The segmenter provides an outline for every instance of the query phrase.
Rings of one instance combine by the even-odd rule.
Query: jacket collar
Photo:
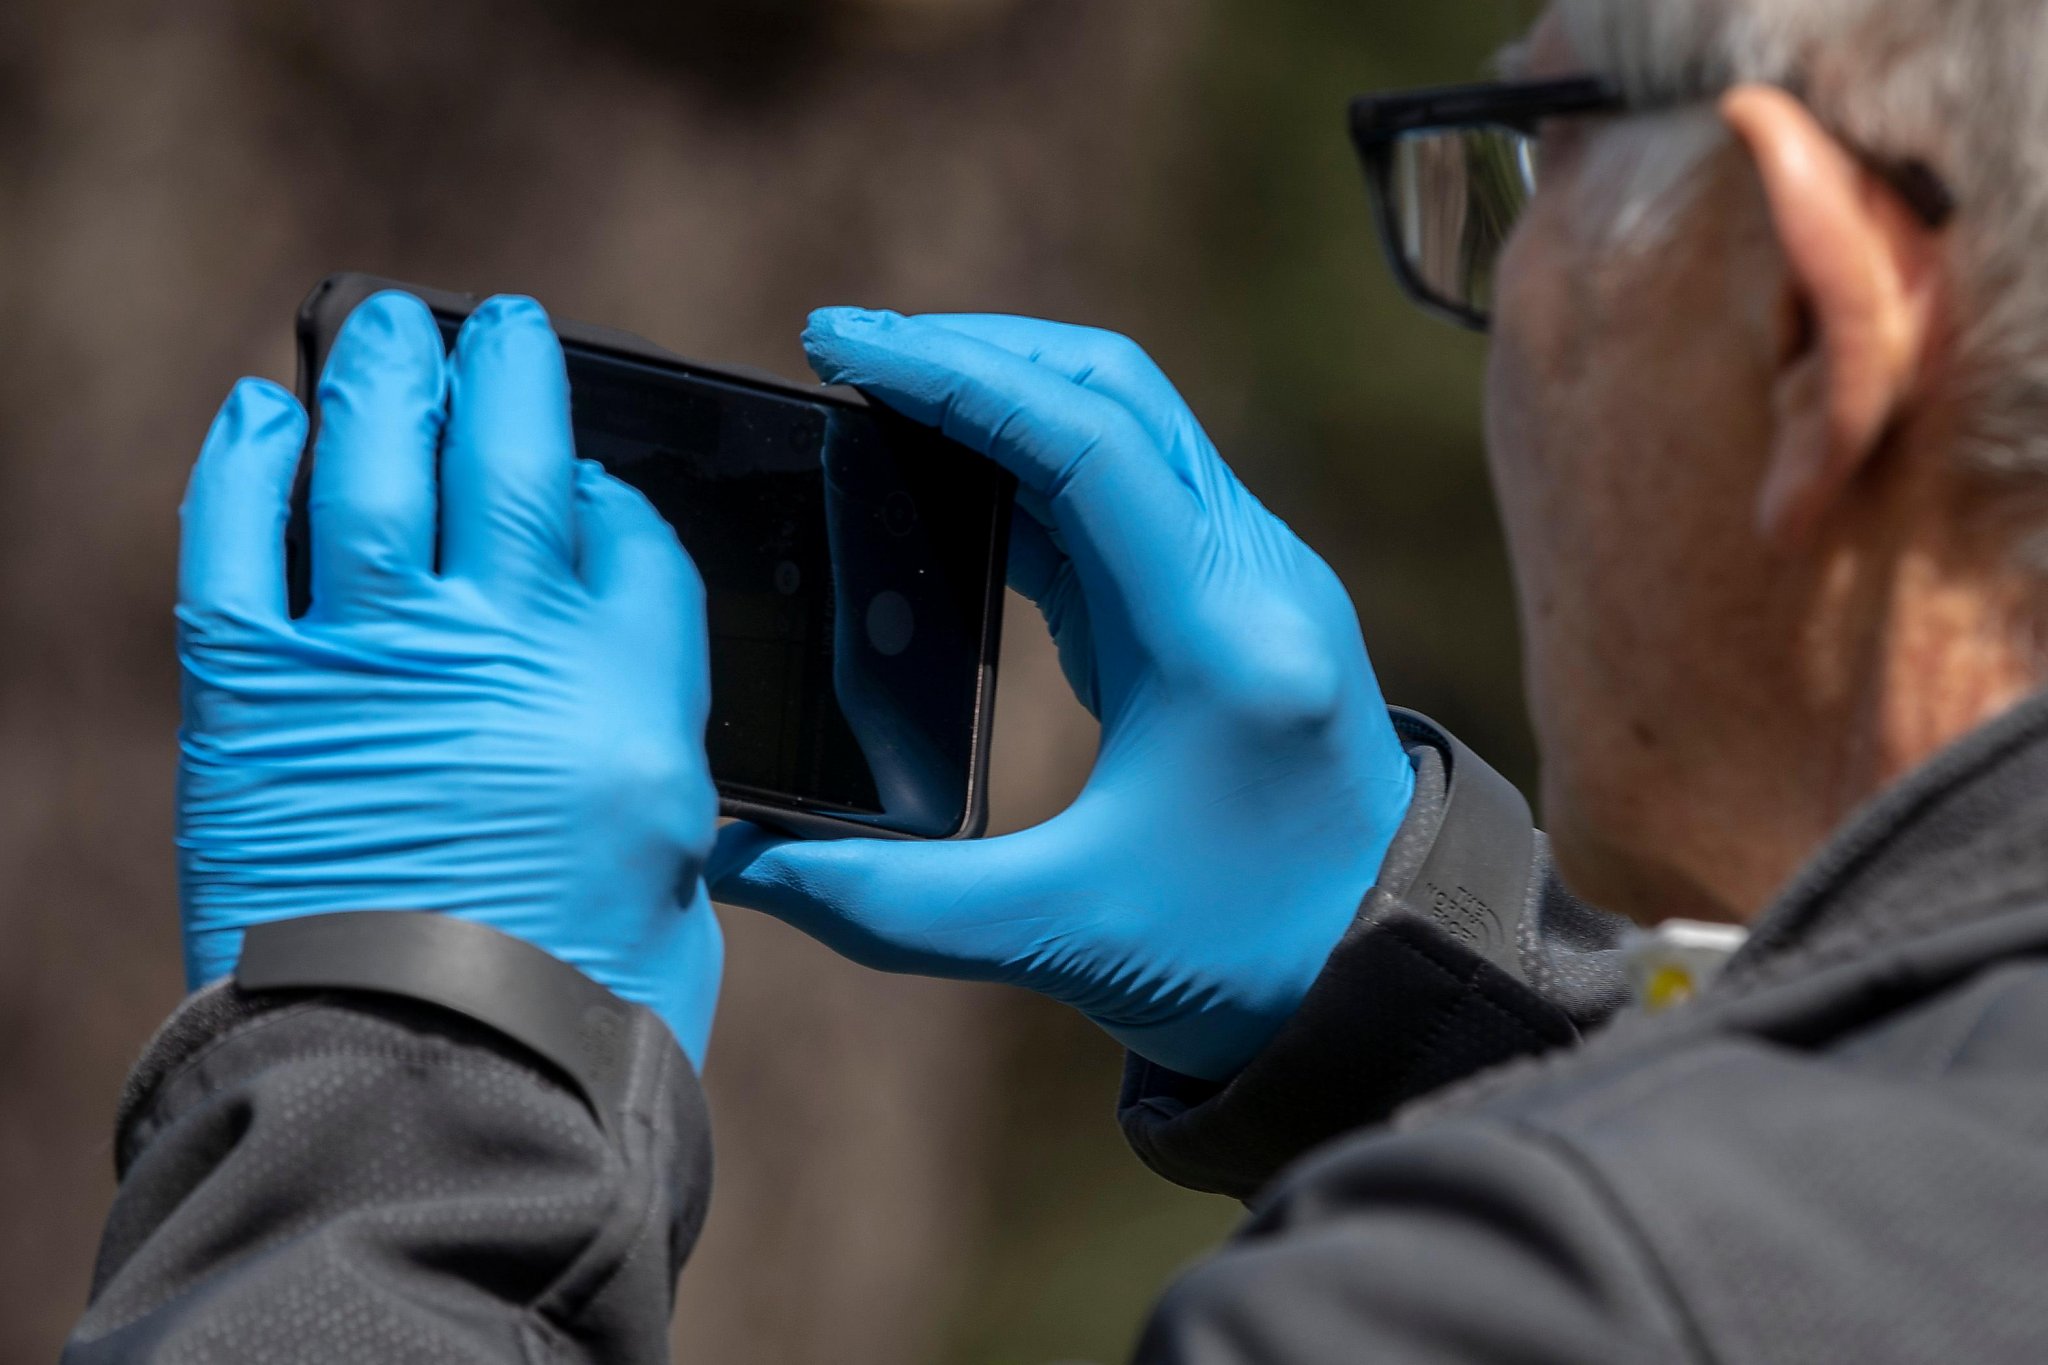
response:
[[[1521,1106],[1544,1085],[1571,1088],[1635,1064],[1642,1053],[1687,1045],[1705,1034],[1747,1033],[1793,1043],[1823,1039],[1893,1012],[2016,954],[2048,954],[2048,694],[2042,694],[1964,739],[1855,816],[1804,869],[1716,980],[1697,1000],[1659,1015],[1627,1010],[1582,1045],[1500,1068],[1403,1111],[1403,1128],[1494,1103]]]
[[[1711,994],[1725,999],[1866,958],[1925,938],[2048,907],[2048,693],[2039,694],[1963,739],[1858,813],[1814,858],[1755,926],[1746,946],[1734,958]]]

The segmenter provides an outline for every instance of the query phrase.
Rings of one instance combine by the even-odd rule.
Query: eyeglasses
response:
[[[1552,118],[1628,112],[1631,107],[1618,89],[1597,77],[1545,81],[1497,83],[1358,98],[1351,106],[1352,136],[1365,169],[1378,231],[1390,266],[1403,291],[1423,310],[1458,325],[1483,332],[1490,326],[1500,255],[1538,185],[1537,144],[1541,124]],[[1957,203],[1940,177],[1918,160],[1899,161],[1858,153],[1932,229],[1942,227],[1956,212]]]

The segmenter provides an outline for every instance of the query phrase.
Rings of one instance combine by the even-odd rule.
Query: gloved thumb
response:
[[[721,829],[705,874],[713,900],[769,914],[856,963],[883,971],[968,980],[1008,979],[1006,968],[1029,956],[1034,940],[1029,906],[1044,857],[1033,858],[1033,833],[979,841],[917,843],[892,840],[806,840],[790,838],[744,822]]]

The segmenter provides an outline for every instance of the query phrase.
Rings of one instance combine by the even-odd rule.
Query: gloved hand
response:
[[[311,608],[301,619],[288,616],[282,545],[289,498],[307,424],[298,402],[271,384],[245,380],[230,396],[203,450],[186,497],[178,620],[184,694],[178,833],[187,973],[194,987],[233,969],[244,928],[275,919],[346,910],[437,911],[478,921],[526,939],[663,1017],[693,1061],[701,1063],[719,987],[723,942],[700,876],[715,833],[716,800],[703,753],[709,681],[702,585],[670,529],[640,495],[574,456],[564,358],[542,310],[526,299],[493,299],[468,322],[450,359],[426,307],[406,295],[382,294],[363,304],[341,330],[319,390],[322,418],[310,491]]]
[[[710,870],[716,897],[780,917],[849,957],[880,969],[1019,984],[1077,1007],[1137,1054],[1186,1075],[1222,1080],[1243,1067],[1297,1008],[1369,890],[1413,794],[1414,772],[1389,722],[1349,598],[1331,570],[1237,482],[1162,373],[1128,340],[1091,330],[999,316],[913,318],[851,309],[817,313],[804,340],[824,379],[852,385],[998,461],[1022,482],[1009,579],[1039,606],[1056,637],[1067,679],[1103,725],[1099,757],[1085,790],[1068,810],[1037,829],[973,843],[800,842],[740,824],[723,830]]]

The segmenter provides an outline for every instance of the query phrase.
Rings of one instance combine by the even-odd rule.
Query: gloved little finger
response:
[[[1030,518],[1017,518],[1011,527],[1007,578],[1009,586],[1036,605],[1057,647],[1063,671],[1075,696],[1090,713],[1100,718],[1100,696],[1092,628],[1084,598],[1070,560],[1044,528]]]
[[[1010,533],[1007,567],[1007,585],[1037,605],[1049,595],[1057,581],[1072,574],[1070,559],[1056,544],[1045,528],[1029,518],[1020,517],[1013,520]]]
[[[619,601],[650,622],[674,623],[701,636],[704,630],[705,592],[700,575],[671,526],[638,490],[614,477],[593,461],[579,461],[575,471],[576,489],[575,512],[579,572],[587,588],[597,597]]]

